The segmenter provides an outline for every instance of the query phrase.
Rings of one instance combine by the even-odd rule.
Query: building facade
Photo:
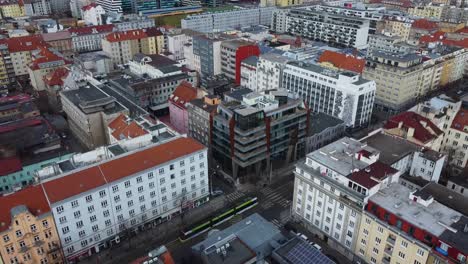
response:
[[[241,70],[240,68],[241,80],[240,85],[247,88],[252,90],[253,91],[257,91],[257,69],[258,57],[256,56],[251,56],[241,62]]]
[[[78,53],[94,51],[102,50],[102,39],[110,33],[114,31],[114,25],[111,24],[109,25],[91,26],[75,28],[70,28],[69,31],[71,33],[73,48],[74,51]]]
[[[283,72],[282,83],[281,87],[286,89],[301,96],[312,112],[317,113],[321,112],[338,118],[343,120],[348,127],[357,127],[367,125],[370,120],[373,107],[376,88],[374,81],[370,81],[363,78],[358,74],[350,72],[336,71],[313,64],[308,64],[300,62],[288,62]]]
[[[222,42],[221,47],[221,72],[231,79],[235,81],[235,83],[239,85],[241,81],[241,64],[243,60],[251,56],[260,56],[260,49],[256,44],[249,42],[241,40],[231,40]]]
[[[213,124],[214,117],[217,112],[217,107],[221,101],[219,97],[207,95],[205,97],[197,99],[192,100],[187,104],[188,120],[188,135],[207,147],[208,147],[211,152],[211,143]]]
[[[307,138],[307,142],[306,153],[310,153],[335,141],[344,136],[346,127],[345,123],[341,120],[333,116],[322,113],[316,113],[311,115],[310,120],[310,128],[309,135]]]
[[[169,104],[170,122],[179,133],[184,134],[188,134],[188,126],[189,120],[187,108],[187,104],[191,101],[197,98],[198,89],[191,84],[187,82],[182,82],[174,91],[169,97],[168,102]]]
[[[103,21],[104,17],[103,17],[106,13],[106,12],[103,7],[94,3],[90,4],[82,7],[81,9],[83,20],[85,21],[86,25],[94,25],[92,26],[102,25],[106,23],[106,21]]]
[[[286,64],[290,59],[284,56],[278,54],[270,53],[266,53],[268,54],[263,54],[259,57],[257,71],[257,91],[261,92],[270,89],[280,87],[282,80],[283,70],[286,66]]]
[[[123,12],[122,5],[122,0],[97,0],[96,3],[97,4],[102,6],[106,12],[121,13]]]
[[[32,53],[32,61],[30,65],[28,70],[31,82],[31,84],[36,92],[44,91],[46,87],[44,80],[45,76],[50,73],[54,71],[58,68],[61,68],[71,64],[71,61],[65,59],[63,55],[57,51],[47,48],[42,47]]]

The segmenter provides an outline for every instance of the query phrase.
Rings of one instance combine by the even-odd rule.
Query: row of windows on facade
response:
[[[24,235],[23,230],[16,230],[15,233],[18,238],[22,237]],[[30,229],[33,233],[37,232],[37,228],[35,224],[31,224],[33,225],[30,225]],[[42,223],[43,227],[45,228],[49,228],[49,224],[47,220],[43,220]],[[10,240],[10,238],[8,234],[6,235],[4,235],[3,238],[4,242],[9,242]],[[18,226],[19,225],[19,221],[17,220],[15,220],[15,224]]]

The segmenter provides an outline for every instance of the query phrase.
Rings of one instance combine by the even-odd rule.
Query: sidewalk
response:
[[[177,239],[180,231],[183,226],[188,226],[197,222],[225,206],[225,200],[224,195],[211,200],[207,203],[197,208],[194,208],[184,215],[183,220],[178,216],[151,229],[147,230],[121,242],[117,245],[107,249],[105,249],[100,252],[82,260],[80,263],[102,263],[106,264],[117,263],[128,263],[140,257],[145,256],[148,252],[157,247],[171,242]]]

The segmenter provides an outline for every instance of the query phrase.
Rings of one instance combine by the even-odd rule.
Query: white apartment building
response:
[[[412,53],[416,51],[418,47],[407,44],[402,36],[394,35],[377,34],[369,35],[369,41],[367,50],[367,54],[370,55],[374,51],[380,51],[394,53],[401,53],[405,54],[408,53]]]
[[[92,3],[91,2],[90,0],[70,0],[70,2],[69,3],[72,16],[72,17],[77,18],[82,18],[82,7],[83,7]]]
[[[410,176],[420,177],[428,181],[438,182],[446,159],[446,155],[430,149],[423,148],[420,152],[415,152],[413,155],[410,171]]]
[[[283,72],[284,67],[285,69],[286,64],[290,59],[284,56],[274,53],[265,53],[267,54],[262,54],[259,58],[257,72],[257,91],[264,91],[270,89],[276,89],[280,87],[281,83],[281,79]]]
[[[82,13],[83,19],[87,25],[101,25],[105,24],[105,21],[103,21],[103,16],[106,12],[102,6],[94,4],[89,4],[91,5],[84,6],[82,9]]]
[[[335,45],[350,47],[361,49],[366,48],[369,32],[370,23],[368,19],[324,12],[324,11],[315,10],[311,7],[309,8],[292,9],[287,16],[287,30],[289,33],[313,40],[320,40]]]
[[[124,15],[124,21],[118,22],[113,24],[118,31],[125,31],[137,29],[141,29],[155,27],[155,20],[147,17],[146,16],[142,16],[135,14]]]
[[[320,112],[331,115],[343,120],[348,127],[357,127],[365,125],[370,121],[373,107],[376,89],[375,82],[364,79],[358,74],[350,72],[332,70],[318,65],[299,62],[288,62],[283,71],[281,87],[301,96],[312,112]]]
[[[129,235],[133,232],[143,231],[145,226],[152,225],[168,220],[175,214],[200,205],[208,200],[208,181],[207,148],[193,139],[180,137],[155,144],[142,144],[146,147],[135,149],[129,149],[122,144],[106,147],[103,161],[103,155],[96,156],[97,153],[84,153],[77,159],[71,159],[57,164],[52,168],[46,168],[40,171],[40,181],[48,199],[66,259],[71,262],[81,256],[90,255],[109,245],[120,242],[120,237]],[[46,169],[53,173],[47,175]]]
[[[441,151],[448,154],[450,163],[460,171],[467,167],[468,163],[468,110],[461,108],[456,114],[451,124],[447,128],[444,139],[442,145]]]
[[[183,32],[178,32],[180,33],[175,33],[167,35],[167,43],[168,51],[173,55],[175,60],[179,61],[184,59],[184,45],[188,43],[191,43],[192,39],[192,36],[188,34],[184,34]]]
[[[254,25],[270,25],[273,11],[276,10],[276,7],[262,7],[260,8],[240,9],[232,11],[205,13],[195,15],[191,15],[181,20],[181,27],[184,29],[189,29],[205,33],[218,32]]]
[[[392,182],[397,182],[401,173],[397,170],[378,161],[380,153],[375,149],[353,139],[345,137],[307,155],[305,161],[296,163],[292,212],[293,217],[302,221],[309,230],[327,240],[328,244],[349,258],[353,259],[361,222],[362,212],[368,198]]]
[[[69,29],[72,39],[73,50],[78,53],[85,52],[102,50],[102,40],[105,36],[114,31],[114,25],[110,24],[111,25],[105,25],[93,26],[74,28]]]
[[[253,91],[257,91],[257,67],[258,57],[254,56],[252,56],[242,61],[240,70],[241,74],[241,83],[240,81],[241,86],[248,88]]]
[[[270,26],[271,30],[278,33],[282,33],[287,32],[287,16],[289,12],[289,9],[275,9],[272,14],[272,18]]]
[[[42,16],[51,14],[51,1],[49,0],[28,0],[24,1],[24,8],[26,16]]]

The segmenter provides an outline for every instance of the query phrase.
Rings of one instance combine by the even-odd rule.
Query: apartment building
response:
[[[155,27],[155,20],[143,15],[137,14],[128,14],[123,16],[123,21],[113,23],[117,30],[120,31],[125,31],[135,29],[141,29]]]
[[[420,103],[413,107],[408,110],[416,113],[426,118],[427,118],[446,134],[448,128],[451,124],[455,116],[460,109],[463,102],[452,98],[444,94],[440,95],[432,98],[427,101]]]
[[[72,34],[68,31],[63,30],[65,31],[60,31],[52,33],[48,33],[42,34],[42,37],[45,42],[58,51],[66,57],[71,58],[73,54],[73,45],[71,35]]]
[[[131,60],[135,54],[139,53],[148,54],[157,54],[162,53],[164,45],[164,38],[162,33],[157,28],[149,28],[145,29],[139,29],[120,32],[115,32],[106,36],[102,41],[102,50],[110,56],[114,64],[124,64]]]
[[[468,8],[461,8],[454,6],[447,6],[442,14],[441,20],[453,23],[459,23],[465,21],[467,21],[468,17]]]
[[[12,80],[10,62],[13,67],[15,77],[27,77],[28,75],[29,64],[31,63],[32,59],[31,53],[39,47],[43,47],[47,46],[47,44],[40,35],[33,35],[31,36],[26,36],[9,38],[0,40],[0,43],[5,45],[8,49],[8,53],[6,53],[5,49],[3,59],[6,64],[6,71],[9,72],[10,80]],[[10,58],[8,60],[8,56],[5,55],[8,54]]]
[[[129,114],[129,110],[116,101],[114,97],[108,95],[91,83],[87,83],[86,87],[82,87],[72,90],[62,91],[60,95],[62,107],[68,118],[69,127],[71,131],[82,144],[89,149],[104,145],[107,141],[105,128],[108,123],[122,113]]]
[[[221,42],[221,73],[225,74],[229,78],[235,81],[235,83],[239,85],[241,80],[241,64],[243,60],[251,56],[260,56],[260,49],[255,43],[242,40],[229,40]]]
[[[158,142],[131,140],[98,149],[94,151],[76,155],[71,159],[51,167],[47,167],[37,173],[38,180],[45,193],[51,209],[66,260],[74,261],[83,256],[91,255],[105,247],[119,243],[121,238],[168,220],[173,216],[200,205],[209,200],[208,180],[207,151],[205,147],[192,139],[172,136],[168,139],[163,136],[155,138]]]
[[[68,68],[60,67],[49,73],[44,76],[43,81],[45,86],[44,90],[47,96],[49,106],[53,111],[57,113],[62,111],[62,106],[60,97],[60,93],[63,89],[66,80],[70,74],[70,70]]]
[[[356,73],[361,74],[364,68],[365,64],[365,59],[354,55],[337,52],[329,50],[325,50],[320,56],[317,61],[318,61],[319,65],[336,70],[343,70],[350,71]]]
[[[211,158],[211,145],[212,133],[214,117],[217,113],[217,107],[221,102],[220,98],[212,95],[207,95],[202,98],[195,99],[188,102],[186,106],[188,114],[188,134],[190,137],[195,139],[202,144],[209,148]]]
[[[40,92],[45,90],[46,86],[44,80],[45,76],[59,68],[62,68],[66,66],[71,64],[72,62],[67,59],[65,59],[63,55],[57,51],[49,48],[42,47],[32,52],[32,60],[28,70],[30,78],[31,84],[36,92]]]
[[[0,43],[0,85],[7,85],[10,83],[14,82],[16,78],[12,62],[11,63],[11,58],[8,46],[4,43]]]
[[[173,92],[169,97],[168,102],[169,104],[170,122],[179,133],[184,134],[188,134],[188,122],[189,124],[188,116],[187,103],[199,97],[200,96],[198,88],[194,87],[190,83],[186,82],[182,82]]]
[[[377,24],[377,28],[376,33],[385,34],[390,34],[394,36],[398,36],[402,38],[403,42],[409,39],[412,24],[412,20],[406,17],[400,16],[385,16],[383,20],[379,21]]]
[[[320,112],[331,115],[343,120],[348,127],[357,127],[367,125],[370,120],[373,107],[376,90],[375,82],[364,79],[358,74],[350,72],[332,70],[318,65],[299,62],[288,62],[283,72],[282,83],[281,87],[299,95],[309,107],[312,112],[316,113]]]
[[[25,16],[44,16],[48,15],[52,13],[51,5],[51,1],[49,0],[26,0],[22,2],[24,3]]]
[[[61,245],[51,210],[44,191],[41,186],[31,186],[10,195],[1,196],[0,201],[2,212],[0,215],[0,222],[3,223],[0,229],[0,256],[0,262],[3,258],[3,263],[47,263],[56,264],[63,263],[63,256],[61,250]]]
[[[299,9],[292,9],[289,13],[287,19],[287,29],[288,33],[314,40],[319,40],[333,45],[358,48],[363,48],[367,47],[367,43],[370,21],[363,18],[347,16],[339,14],[327,13],[315,10],[312,8],[301,8]]]
[[[87,26],[88,25],[94,25],[94,26],[106,24],[106,21],[103,21],[104,17],[103,17],[106,13],[106,12],[102,6],[95,4],[97,3],[93,3],[82,7],[81,10],[83,19]]]
[[[1,12],[0,13],[0,17],[3,18],[9,17],[13,18],[25,16],[25,12],[24,7],[17,2],[13,1],[5,1],[0,4],[0,8]]]
[[[97,0],[96,3],[97,4],[103,7],[106,12],[121,13],[123,12],[122,5],[123,0]]]
[[[315,113],[311,115],[310,120],[309,134],[307,138],[307,144],[306,153],[312,152],[337,140],[343,136],[345,132],[346,126],[343,121],[333,116],[322,113]]]
[[[73,50],[78,53],[94,51],[102,50],[102,39],[110,33],[114,31],[114,27],[113,23],[108,25],[92,26],[72,28],[68,30],[71,34],[73,47]]]
[[[258,57],[256,56],[250,56],[242,61],[241,64],[240,75],[241,73],[241,80],[240,85],[253,91],[257,91],[257,73]]]
[[[191,51],[192,56],[186,56],[187,66],[192,68],[198,72],[199,72],[202,78],[212,76],[218,75],[222,73],[221,68],[221,43],[226,40],[230,39],[227,35],[221,34],[211,34],[207,35],[203,34],[193,36]]]
[[[286,66],[286,63],[291,60],[287,57],[274,53],[268,53],[260,55],[258,62],[257,71],[257,80],[256,91],[260,92],[263,91],[274,88],[279,88],[282,83],[283,70]]]
[[[305,152],[305,140],[308,128],[308,116],[309,112],[302,100],[284,90],[272,90],[261,94],[245,89],[239,89],[227,94],[226,101],[218,104],[218,113],[214,118],[211,136],[211,141],[213,152],[213,157],[217,160],[224,170],[231,172],[233,181],[243,183],[248,181],[269,180],[272,176],[273,165],[276,168],[287,164],[303,156]]]
[[[77,18],[82,18],[82,13],[81,11],[84,6],[91,4],[91,1],[89,0],[70,0],[69,4],[72,17]]]
[[[272,12],[272,18],[270,26],[271,30],[278,33],[282,33],[287,32],[287,16],[289,12],[289,9],[277,9]]]
[[[331,246],[350,259],[355,260],[354,253],[358,243],[358,239],[363,209],[369,196],[375,193],[392,182],[397,181],[401,172],[379,161],[379,151],[356,140],[345,137],[339,140],[308,154],[305,160],[297,163],[294,172],[295,176],[292,206],[292,214],[293,218],[300,220],[309,230],[322,238]]]
[[[408,9],[408,14],[411,15],[418,17],[433,19],[438,19],[439,21],[442,17],[443,12],[444,14],[444,9],[448,7],[444,5],[438,5],[430,4],[428,5],[420,6],[416,6]]]
[[[383,126],[384,133],[401,137],[418,145],[426,147],[439,152],[444,135],[443,131],[434,124],[431,120],[420,115],[414,112],[404,112],[397,115],[390,117]]]
[[[397,184],[393,184],[369,198],[366,208],[366,215],[361,223],[360,242],[357,253],[367,261],[373,263],[394,263],[398,262],[407,263],[465,263],[467,253],[464,241],[468,238],[463,230],[467,222],[466,211],[463,205],[467,201],[441,186],[436,188],[436,184],[432,183],[415,189]],[[447,200],[447,196],[452,197],[452,201]]]
[[[255,25],[269,25],[271,22],[272,14],[276,7],[262,7],[258,8],[252,8],[221,12],[205,13],[194,15],[190,15],[181,20],[181,27],[184,29],[189,29],[200,32],[208,33],[217,32],[221,32],[238,28]]]
[[[417,46],[412,46],[406,43],[405,38],[399,35],[383,34],[374,34],[369,36],[369,42],[367,52],[369,56],[375,51],[380,51],[392,53],[403,53],[401,54],[412,53],[417,50]]]
[[[449,160],[453,166],[456,166],[459,171],[466,167],[468,163],[468,156],[467,152],[468,148],[468,110],[463,108],[458,111],[454,117],[452,122],[447,128],[441,150],[449,156]]]

